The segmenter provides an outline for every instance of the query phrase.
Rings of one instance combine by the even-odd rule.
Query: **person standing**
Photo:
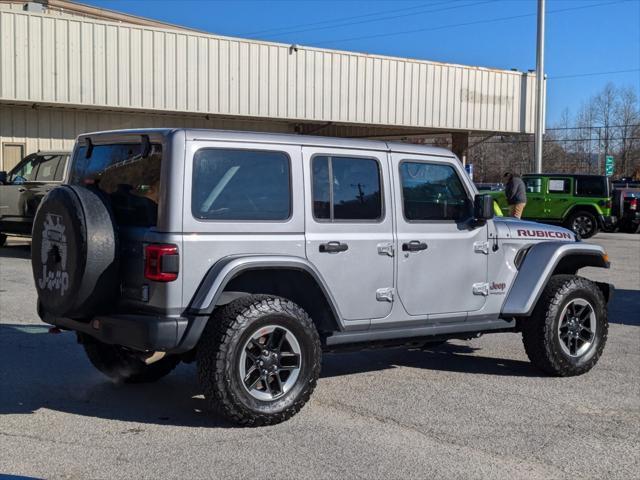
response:
[[[505,193],[510,210],[510,216],[520,219],[526,204],[526,188],[524,182],[520,177],[515,175],[510,172],[504,174],[503,179],[505,186]]]

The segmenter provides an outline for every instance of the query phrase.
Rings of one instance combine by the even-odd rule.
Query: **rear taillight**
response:
[[[145,278],[149,280],[161,282],[170,282],[177,279],[179,271],[179,256],[177,247],[175,245],[159,244],[150,244],[145,247]]]
[[[630,200],[629,209],[632,210],[637,210],[637,206],[638,200],[637,198],[633,198]]]

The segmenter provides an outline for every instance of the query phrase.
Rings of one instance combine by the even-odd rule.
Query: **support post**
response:
[[[537,42],[536,65],[536,101],[535,134],[534,150],[535,154],[535,173],[542,173],[542,167],[543,133],[545,124],[544,93],[544,56],[545,4],[545,0],[538,0],[537,21]]]
[[[459,158],[463,165],[467,164],[466,163],[466,158],[469,142],[469,132],[455,132],[451,134],[452,144],[452,152]]]

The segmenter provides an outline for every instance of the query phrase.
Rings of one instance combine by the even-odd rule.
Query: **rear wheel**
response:
[[[279,423],[295,415],[306,403],[315,387],[320,372],[321,348],[319,337],[314,325],[305,311],[294,303],[282,298],[263,295],[251,295],[235,301],[219,309],[209,321],[198,346],[197,359],[198,373],[209,407],[235,423],[253,426]]]
[[[598,231],[598,225],[597,220],[594,214],[585,210],[580,210],[571,214],[567,221],[567,227],[583,238],[589,238],[595,235]]]
[[[167,375],[176,367],[180,360],[175,356],[169,356],[148,365],[135,353],[121,346],[106,344],[87,336],[83,336],[82,342],[86,353],[92,365],[109,378],[117,382],[134,383],[147,383],[154,382]]]
[[[523,342],[528,357],[537,368],[551,375],[560,376],[572,376],[586,373],[596,364],[603,351],[607,339],[608,327],[606,304],[603,294],[593,282],[581,277],[570,275],[556,275],[551,278],[537,304],[531,317],[522,321]]]

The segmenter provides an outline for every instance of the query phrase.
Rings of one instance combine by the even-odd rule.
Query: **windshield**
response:
[[[86,158],[86,146],[79,147],[76,151],[70,177],[70,183],[83,185],[101,191],[109,196],[117,223],[122,226],[141,226],[148,227],[157,225],[157,217],[161,170],[162,150],[160,144],[152,144],[149,156],[142,158],[142,144],[136,144],[121,144],[95,145],[90,157]]]

